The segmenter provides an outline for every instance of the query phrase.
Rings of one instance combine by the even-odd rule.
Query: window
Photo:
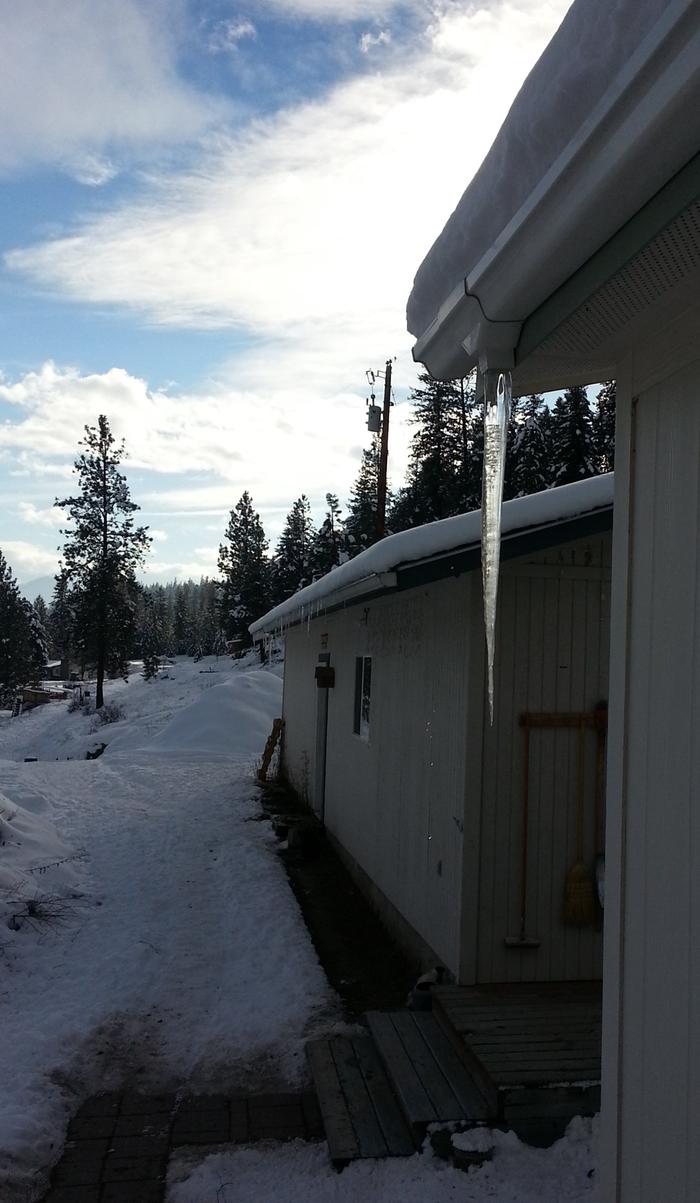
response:
[[[354,732],[365,740],[369,739],[371,683],[371,671],[372,659],[368,656],[356,658],[355,696],[354,717]]]

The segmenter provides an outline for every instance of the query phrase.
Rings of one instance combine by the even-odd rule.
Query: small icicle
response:
[[[481,550],[484,617],[487,652],[488,694],[491,726],[494,720],[494,670],[496,613],[500,557],[501,517],[508,422],[510,414],[512,387],[511,374],[488,370],[484,374],[484,456],[483,461]]]

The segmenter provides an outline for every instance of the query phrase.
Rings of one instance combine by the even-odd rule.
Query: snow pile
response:
[[[490,1144],[496,1148],[493,1160],[465,1174],[432,1157],[428,1151],[410,1158],[354,1162],[339,1175],[330,1165],[326,1145],[305,1145],[299,1141],[282,1146],[258,1146],[210,1155],[196,1165],[185,1154],[170,1162],[167,1203],[294,1203],[452,1203],[596,1203],[594,1139],[590,1121],[573,1120],[564,1138],[550,1149],[536,1149],[522,1144],[513,1133],[489,1132]]]
[[[295,621],[316,615],[328,606],[343,599],[343,592],[353,586],[352,599],[358,601],[363,592],[368,593],[382,586],[381,576],[406,565],[479,546],[481,539],[481,509],[400,532],[384,539],[298,592],[251,625],[253,635],[276,632]],[[504,540],[525,531],[548,527],[613,505],[614,473],[608,473],[578,482],[505,502],[502,509],[501,529]]]
[[[81,854],[59,837],[53,824],[39,812],[46,810],[48,805],[43,795],[18,790],[15,796],[20,796],[26,805],[19,805],[0,792],[0,927],[3,943],[17,939],[26,928],[38,933],[46,926],[65,921],[67,914],[66,900],[77,893],[81,874],[77,867]]]
[[[0,846],[0,860],[12,846],[13,872],[26,872],[38,862],[81,851],[85,859],[65,865],[77,878],[52,882],[51,893],[69,897],[71,911],[63,925],[0,932],[2,1064],[0,1079],[0,1198],[3,1203],[26,1203],[41,1196],[49,1168],[60,1152],[67,1120],[84,1098],[101,1090],[127,1087],[149,1091],[235,1092],[295,1088],[306,1079],[305,1040],[338,1020],[337,1000],[326,981],[279,858],[269,822],[260,821],[259,796],[251,772],[282,703],[280,675],[250,664],[213,659],[208,662],[179,661],[168,680],[107,683],[107,701],[117,701],[124,717],[89,736],[90,719],[57,702],[0,726],[0,777],[4,794],[5,830],[17,835],[17,845]],[[101,758],[86,761],[81,750],[90,738],[108,742]],[[43,752],[49,758],[24,764],[23,757]],[[84,897],[71,898],[76,882]]]
[[[213,687],[196,701],[178,713],[148,745],[159,754],[194,756],[249,756],[252,749],[261,750],[270,731],[272,718],[280,713],[280,684],[278,676],[259,670],[231,677],[224,683]],[[119,747],[121,741],[117,739],[112,746]]]

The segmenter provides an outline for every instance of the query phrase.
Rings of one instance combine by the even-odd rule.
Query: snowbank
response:
[[[185,1154],[170,1162],[167,1203],[297,1203],[451,1203],[596,1203],[594,1136],[590,1121],[574,1120],[563,1139],[546,1151],[523,1145],[513,1133],[491,1132],[490,1136],[495,1158],[476,1171],[461,1172],[432,1157],[429,1151],[409,1158],[354,1162],[339,1175],[330,1165],[326,1146],[297,1142],[282,1146],[259,1146],[210,1155],[196,1165]]]
[[[480,545],[481,536],[481,509],[466,514],[448,518],[395,534],[380,541],[359,555],[298,592],[252,624],[250,630],[255,635],[277,632],[294,621],[316,615],[339,598],[345,590],[355,586],[354,598],[361,596],[363,582],[367,593],[381,587],[381,576],[408,564]],[[614,472],[503,503],[501,536],[505,539],[524,531],[550,526],[613,505]]]
[[[259,796],[250,771],[281,708],[280,675],[250,664],[213,659],[196,664],[181,659],[166,679],[107,683],[107,699],[120,705],[122,718],[90,734],[91,719],[57,702],[0,726],[3,833],[0,860],[19,881],[31,880],[33,865],[83,852],[85,859],[65,862],[50,890],[71,903],[64,923],[10,931],[0,921],[2,1068],[0,1075],[0,1198],[3,1203],[29,1203],[43,1194],[50,1164],[59,1155],[67,1121],[84,1097],[104,1089],[220,1091],[290,1089],[306,1080],[305,1039],[338,1020],[337,1000],[327,983],[279,858],[269,823],[260,820]],[[85,761],[84,749],[95,738],[108,743],[100,759]]]
[[[0,927],[3,943],[19,939],[25,928],[37,933],[49,927],[66,921],[70,910],[69,899],[77,894],[81,874],[76,867],[82,855],[59,837],[53,824],[39,812],[49,809],[45,796],[26,790],[15,790],[15,797],[24,800],[24,807],[0,792]]]

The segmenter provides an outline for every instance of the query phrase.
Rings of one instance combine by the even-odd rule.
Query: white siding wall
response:
[[[456,975],[459,969],[459,941],[462,870],[462,823],[465,769],[466,685],[469,675],[468,644],[468,577],[373,601],[313,621],[308,635],[304,626],[288,634],[285,769],[296,788],[310,798],[313,775],[315,708],[313,669],[325,633],[336,682],[329,699],[325,819],[328,828],[406,920]],[[352,733],[356,656],[372,655],[370,738],[366,741]]]
[[[291,628],[286,634],[285,645],[284,699],[283,708],[285,723],[283,739],[283,752],[285,771],[295,790],[311,806],[317,801],[313,797],[315,756],[317,689],[314,676],[314,670],[320,649],[319,622]]]
[[[524,734],[518,719],[523,712],[590,712],[599,700],[607,698],[608,680],[611,535],[579,541],[503,565],[499,601],[495,724],[484,726],[481,843],[477,975],[480,981],[597,979],[602,974],[602,935],[594,926],[566,927],[562,918],[566,872],[576,859],[577,730],[533,730],[530,734],[527,933],[541,942],[538,950],[506,948],[503,938],[519,933],[523,797]],[[591,729],[586,734],[584,797],[585,801],[585,862],[594,866],[594,826],[595,736]],[[479,783],[467,782],[467,807],[478,804],[474,795]],[[465,927],[465,939],[474,938]]]
[[[606,933],[604,1060],[604,1130],[603,1187],[606,1199],[620,1203],[695,1203],[700,1197],[700,1141],[696,1138],[700,1104],[700,617],[700,360],[631,398],[631,386],[621,392],[620,437],[616,508],[615,597],[613,617],[614,693],[619,718],[614,728],[609,775],[611,844],[616,843],[618,872],[611,879],[611,920]]]

